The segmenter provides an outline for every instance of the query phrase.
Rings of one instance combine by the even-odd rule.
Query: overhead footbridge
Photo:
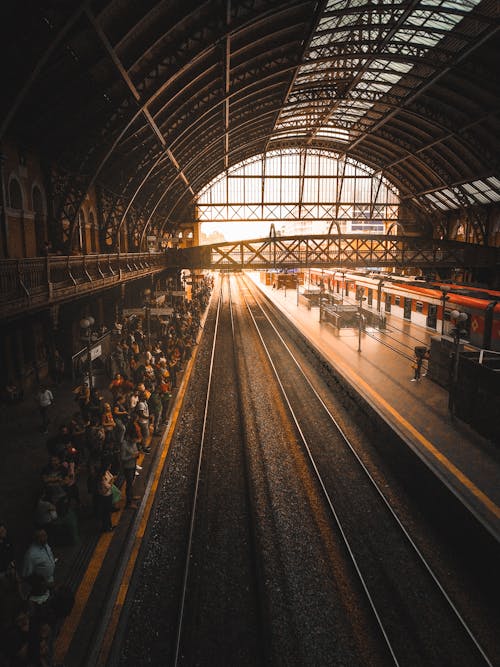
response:
[[[340,267],[350,269],[358,268],[387,267],[401,269],[411,267],[431,270],[441,268],[467,268],[480,267],[494,269],[500,265],[500,249],[445,240],[406,236],[366,235],[359,235],[334,237],[330,235],[269,237],[252,240],[219,243],[179,250],[168,250],[169,262],[182,268],[221,270],[229,271],[277,269],[281,270],[314,267]]]
[[[281,270],[318,267],[341,267],[346,269],[384,267],[399,269],[417,268],[431,270],[446,268],[486,268],[494,271],[500,269],[500,249],[451,241],[405,236],[360,235],[352,236],[323,236],[276,237],[221,243],[184,249],[169,249],[161,253],[139,253],[69,256],[56,256],[0,261],[0,318],[10,317],[67,301],[166,270],[199,269],[232,271],[276,269]]]

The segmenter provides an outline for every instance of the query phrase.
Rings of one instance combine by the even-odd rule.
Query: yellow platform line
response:
[[[75,595],[75,603],[70,615],[66,618],[60,631],[55,643],[54,654],[54,661],[56,664],[64,662],[65,657],[69,649],[71,642],[76,631],[100,571],[113,537],[112,533],[103,533],[95,549],[88,567]]]
[[[130,556],[121,581],[118,592],[105,633],[97,661],[96,667],[102,667],[106,665],[118,624],[128,592],[129,586],[149,519],[166,457],[170,448],[174,430],[173,426],[177,420],[182,406],[197,352],[198,346],[194,352],[187,367],[171,418],[171,427],[165,439],[160,457],[148,497],[146,506],[136,533]]]
[[[131,552],[119,589],[101,647],[96,667],[105,665],[110,651],[115,633],[127,595],[131,578],[136,564],[139,552],[150,516],[153,504],[160,479],[164,463],[172,441],[174,428],[171,428],[164,443],[159,462],[156,468],[155,476],[148,497],[146,506],[135,536]],[[177,403],[171,420],[171,424],[175,423],[181,408],[187,385],[187,380],[182,390],[182,395],[178,397]]]
[[[496,518],[500,519],[500,507],[480,489],[434,445],[423,435],[391,405],[354,371],[352,367],[341,361],[336,353],[329,346],[319,345],[328,358],[331,354],[335,359],[334,364],[357,386],[361,385],[364,389],[365,393],[371,396],[377,402],[399,422],[403,428],[410,432],[428,452],[437,460]],[[295,321],[300,331],[304,323],[283,305],[271,298],[271,301],[283,310],[291,320]],[[311,343],[317,347],[317,341],[310,339]],[[251,281],[259,288],[262,288],[255,280]]]
[[[135,537],[130,559],[127,565],[116,602],[105,635],[99,657],[98,665],[104,665],[111,646],[112,639],[114,634],[128,589],[128,584],[136,562],[151,510],[164,462],[170,446],[176,421],[182,405],[198,348],[196,347],[186,369],[181,387],[176,399],[174,410],[171,416],[169,433],[165,439],[153,482],[151,486],[143,516]],[[113,537],[113,533],[103,533],[95,549],[88,567],[75,595],[75,602],[71,614],[66,618],[56,641],[54,649],[54,663],[63,663],[81,619],[109,548]],[[122,514],[123,508],[118,515],[118,521]]]
[[[389,403],[368,384],[365,380],[355,373],[351,367],[344,363],[339,361],[335,354],[335,363],[353,382],[357,386],[362,386],[366,394],[368,394],[386,410],[397,421],[418,440],[423,447],[436,459],[464,486],[483,504],[485,508],[494,515],[497,519],[500,518],[500,508],[482,491],[454,464],[434,445],[426,438]]]

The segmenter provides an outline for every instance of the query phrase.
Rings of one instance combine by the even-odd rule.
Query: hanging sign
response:
[[[102,349],[101,345],[98,345],[90,349],[90,356],[91,360],[93,360],[101,356],[102,354]]]
[[[169,316],[173,314],[173,308],[169,307],[162,307],[160,308],[151,308],[150,310],[150,314],[154,316]]]
[[[142,308],[125,308],[127,309],[123,309],[123,315],[126,316],[137,315],[135,316],[143,315],[144,313],[144,309]]]

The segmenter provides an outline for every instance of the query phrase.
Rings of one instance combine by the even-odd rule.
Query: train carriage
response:
[[[454,283],[426,282],[423,278],[374,272],[368,270],[348,271],[314,268],[303,275],[306,281],[341,299],[354,300],[361,287],[366,300],[365,307],[413,321],[415,324],[448,334],[453,327],[451,320],[451,311],[456,310],[467,314],[467,320],[463,323],[470,344],[482,349],[500,351],[500,292]]]

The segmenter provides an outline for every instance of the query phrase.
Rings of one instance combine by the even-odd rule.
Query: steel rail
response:
[[[459,622],[487,665],[493,667],[492,663],[436,575],[404,525],[374,479],[351,443],[349,439],[312,384],[295,356],[260,303],[255,299],[256,304],[273,329],[276,335],[300,372],[306,384],[320,403],[346,445],[365,474],[374,489],[392,516],[416,555],[451,609]],[[334,508],[309,446],[306,441],[299,423],[269,352],[257,323],[244,295],[246,304],[284,397],[303,442],[312,466],[333,515],[341,533],[356,570],[392,656],[396,665],[399,664],[363,577],[338,516]],[[244,278],[247,289],[249,284]],[[253,295],[252,289],[248,291]]]
[[[209,377],[203,417],[202,431],[200,441],[200,446],[191,513],[190,524],[184,571],[176,637],[174,663],[174,667],[179,665],[181,643],[185,610],[187,589],[188,585],[192,549],[197,507],[205,440],[211,395],[214,361],[219,328],[219,320],[221,312],[223,300],[223,292],[224,282],[222,279],[220,289],[216,317],[214,335],[209,370]],[[228,280],[229,298],[230,306],[232,312],[231,301],[230,286]]]
[[[317,479],[322,490],[327,504],[341,534],[345,545],[364,591],[393,660],[394,665],[400,666],[391,643],[375,604],[372,598],[346,534],[325,485],[311,452],[305,436],[301,428],[299,421],[291,404],[276,367],[244,293],[243,296],[246,306],[269,362],[273,370],[274,374],[283,396],[307,453]],[[278,335],[295,363],[302,370],[300,366],[284,341],[278,333]],[[276,329],[261,307],[262,312],[277,333]],[[256,302],[258,307],[261,305]]]

